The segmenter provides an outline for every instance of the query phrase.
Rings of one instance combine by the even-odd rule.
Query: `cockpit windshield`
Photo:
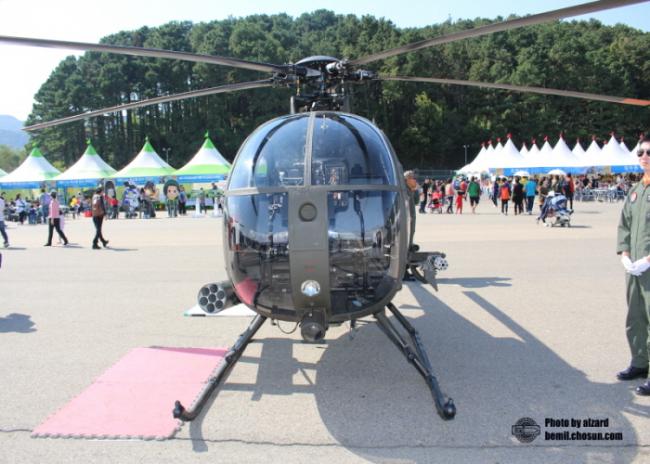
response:
[[[393,184],[395,180],[390,155],[385,144],[377,131],[362,120],[351,116],[334,113],[316,114],[313,132],[312,155],[312,185],[351,184],[355,185],[364,184],[380,185]]]
[[[287,117],[274,120],[258,129],[244,144],[238,160],[231,174],[229,189],[237,189],[254,187],[259,188],[268,188],[288,186],[304,186],[304,170],[306,138],[309,116],[305,115],[300,117]]]
[[[308,144],[310,114],[286,116],[267,123],[252,134],[242,147],[230,177],[229,189],[293,187],[305,186],[305,164],[311,162],[311,185],[396,185],[396,178],[390,152],[379,131],[368,122],[360,118],[340,113],[325,112],[314,114],[311,142]]]

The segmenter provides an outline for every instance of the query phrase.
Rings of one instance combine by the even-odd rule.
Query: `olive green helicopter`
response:
[[[290,64],[269,64],[219,56],[145,48],[1,36],[0,43],[101,52],[208,63],[271,74],[267,78],[143,100],[35,124],[24,129],[35,130],[115,112],[189,98],[266,87],[288,87],[296,91],[291,98],[289,114],[262,124],[243,143],[234,161],[225,192],[223,234],[227,280],[203,285],[198,294],[198,304],[206,314],[214,314],[241,302],[257,314],[233,346],[190,411],[177,401],[172,415],[187,422],[194,419],[222,383],[265,320],[296,322],[305,341],[315,342],[324,338],[329,327],[348,321],[352,328],[361,317],[373,316],[383,332],[425,379],[434,399],[436,410],[443,419],[453,419],[457,409],[452,399],[443,394],[419,334],[391,301],[402,287],[402,277],[407,269],[415,278],[436,288],[436,272],[447,267],[445,253],[421,251],[409,238],[410,225],[415,219],[409,210],[410,192],[403,178],[403,168],[387,136],[372,122],[351,112],[349,86],[370,81],[403,81],[468,86],[571,97],[631,105],[649,106],[650,101],[556,89],[438,78],[382,75],[362,66],[393,56],[474,37],[642,2],[605,0],[593,2],[478,27],[424,40],[356,59],[340,59],[329,56],[312,56]]]

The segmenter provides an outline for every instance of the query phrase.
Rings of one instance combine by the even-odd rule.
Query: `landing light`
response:
[[[306,296],[311,297],[315,296],[319,294],[321,289],[320,285],[317,281],[313,280],[307,280],[302,283],[301,288],[301,292]]]

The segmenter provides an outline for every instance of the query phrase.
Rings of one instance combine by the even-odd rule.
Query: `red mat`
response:
[[[98,378],[92,385],[40,425],[32,433],[33,437],[125,439],[155,439],[160,440],[172,438],[182,423],[171,415],[175,400],[179,400],[189,409],[206,385],[208,379],[227,353],[226,348],[179,348],[151,347],[134,349]]]

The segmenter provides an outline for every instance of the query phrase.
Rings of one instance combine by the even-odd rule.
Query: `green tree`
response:
[[[595,134],[602,138],[612,130],[632,141],[647,128],[647,109],[567,98],[468,87],[398,82],[372,82],[361,85],[349,85],[354,111],[376,122],[392,141],[404,166],[455,168],[464,164],[464,144],[477,153],[481,142],[512,133],[516,144],[547,135],[554,141],[561,131],[570,140]],[[555,22],[512,30],[408,53],[370,64],[366,67],[386,75],[428,76],[576,90],[641,98],[650,98],[650,34],[619,25],[611,27],[592,21]],[[105,43],[170,49],[273,63],[291,63],[316,54],[350,59],[432,37],[485,25],[504,18],[451,21],[419,28],[398,29],[392,22],[368,16],[340,15],[322,9],[293,18],[285,14],[253,16],[201,23],[173,22],[154,28],[144,27],[134,31],[120,31],[101,40]],[[131,160],[148,135],[157,149],[170,148],[170,163],[178,167],[187,162],[202,142],[202,134],[208,129],[226,158],[232,160],[245,137],[261,123],[287,112],[290,90],[266,88],[185,100],[132,110],[40,131],[31,141],[39,144],[52,160],[70,166],[84,151],[86,137],[91,137],[100,154],[118,170]],[[89,110],[173,93],[269,77],[269,74],[198,63],[94,53],[64,59],[35,95],[36,103],[27,123],[35,123]]]
[[[0,145],[0,169],[4,170],[5,172],[9,173],[19,166],[26,157],[28,153],[21,149],[17,149],[4,145]]]

